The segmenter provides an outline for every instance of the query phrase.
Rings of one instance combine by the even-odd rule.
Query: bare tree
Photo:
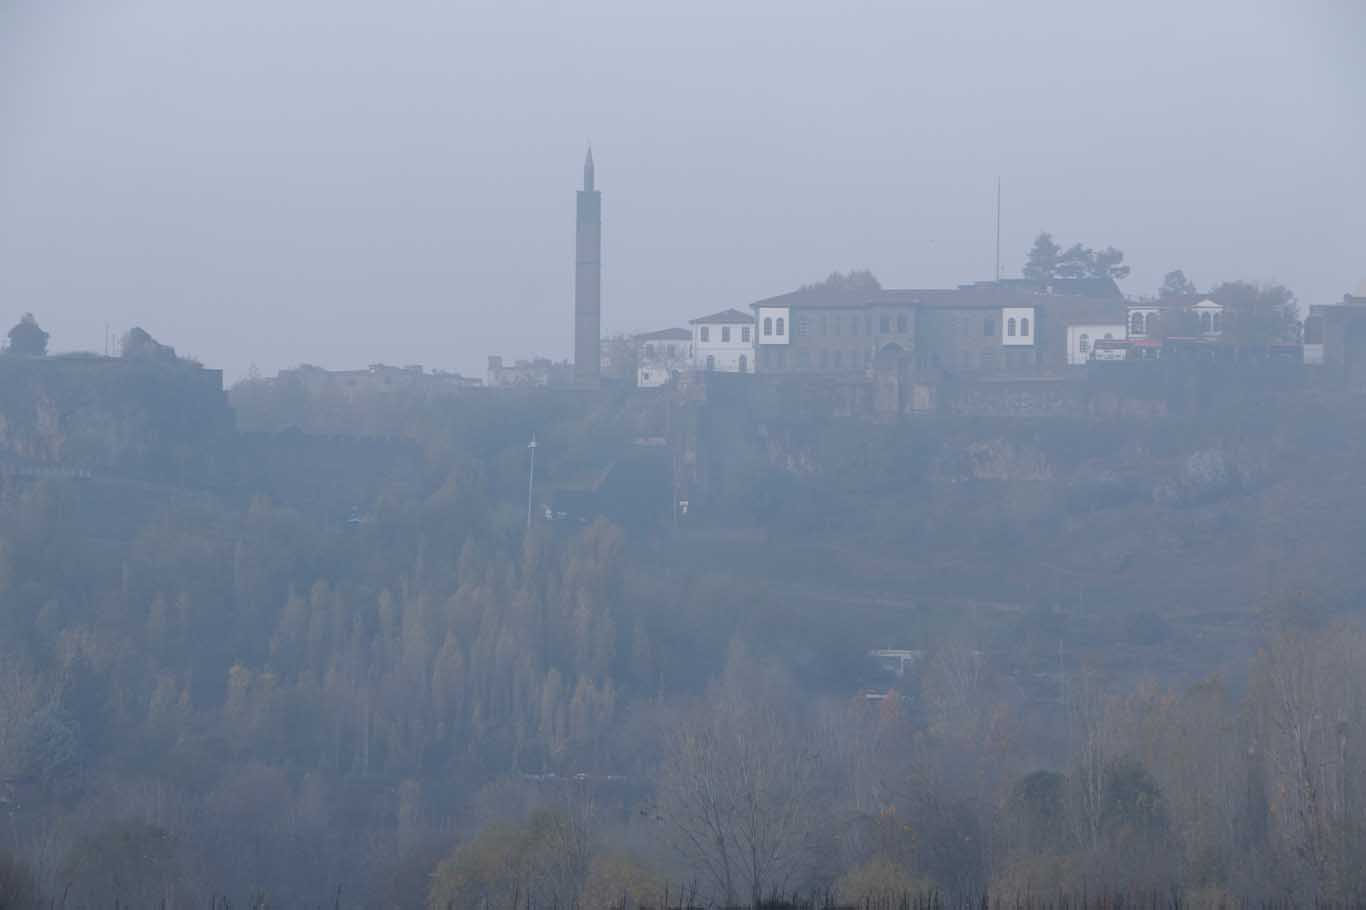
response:
[[[748,661],[739,649],[732,649],[731,661],[722,682],[677,733],[660,782],[660,805],[675,845],[686,861],[712,883],[716,896],[728,904],[742,896],[756,903],[769,894],[787,888],[806,858],[812,834],[812,792],[819,759],[804,746],[804,739],[761,673],[742,665]]]

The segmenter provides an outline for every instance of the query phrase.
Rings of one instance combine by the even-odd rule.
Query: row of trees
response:
[[[1196,297],[1212,299],[1224,307],[1224,336],[1251,343],[1267,343],[1298,340],[1298,305],[1295,295],[1287,288],[1277,283],[1255,284],[1244,281],[1225,281],[1202,293],[1181,269],[1166,273],[1157,294],[1159,302],[1195,302]],[[1044,282],[1060,279],[1124,279],[1131,269],[1123,263],[1124,253],[1112,246],[1099,251],[1077,242],[1064,250],[1048,232],[1040,232],[1030,249],[1022,273],[1028,279]],[[1195,313],[1180,308],[1166,312],[1161,332],[1179,336],[1198,336],[1202,330]]]

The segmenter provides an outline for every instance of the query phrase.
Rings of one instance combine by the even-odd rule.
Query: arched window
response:
[[[1202,332],[1209,333],[1212,331],[1212,323],[1211,314],[1207,311],[1202,311],[1200,314],[1200,323]]]
[[[1130,323],[1129,330],[1131,334],[1138,335],[1144,334],[1144,315],[1140,312],[1134,312],[1130,317]]]
[[[763,324],[763,334],[766,336],[772,336],[773,322],[772,317],[765,317]]]
[[[784,318],[780,317],[776,321],[776,334],[779,336],[783,336],[785,331],[785,322]]]
[[[1015,337],[1017,333],[1017,323],[1016,318],[1012,317],[1007,320],[1007,337]]]
[[[1089,353],[1090,349],[1090,339],[1088,333],[1081,333],[1079,340],[1079,352],[1084,355]]]
[[[1021,336],[1030,336],[1030,321],[1028,317],[1022,317],[1020,323],[1020,332]]]
[[[1216,311],[1212,315],[1211,320],[1212,332],[1216,334],[1220,333],[1222,328],[1221,323],[1221,313]]]
[[[748,373],[748,361],[747,356],[742,354],[739,358],[739,373]]]
[[[706,362],[706,369],[709,371],[713,371],[715,368],[715,359],[714,355],[708,355]]]

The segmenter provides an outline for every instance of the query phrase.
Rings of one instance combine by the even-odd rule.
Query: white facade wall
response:
[[[1127,338],[1127,326],[1117,324],[1088,324],[1068,325],[1067,330],[1067,364],[1073,366],[1084,366],[1089,361],[1092,349],[1096,341],[1106,339],[1123,340]]]
[[[1001,324],[1001,343],[1006,346],[1034,346],[1037,329],[1034,307],[1006,307],[1002,309]]]
[[[693,369],[738,373],[755,373],[754,328],[752,324],[727,323],[717,324],[700,323],[693,326]]]
[[[789,307],[757,307],[756,342],[760,346],[789,344],[792,331]]]

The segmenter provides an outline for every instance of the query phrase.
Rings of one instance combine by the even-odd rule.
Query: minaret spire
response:
[[[601,193],[595,189],[594,164],[590,145],[584,164],[583,189],[577,193],[573,352],[575,384],[584,388],[597,388],[600,378],[601,341]]]

